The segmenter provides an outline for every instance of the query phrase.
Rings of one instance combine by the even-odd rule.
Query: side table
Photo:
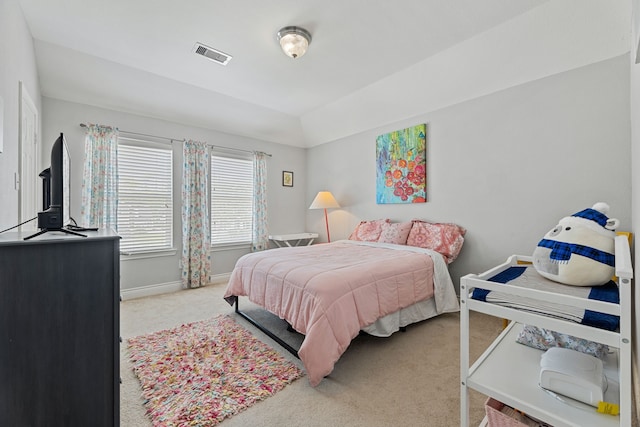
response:
[[[312,244],[314,240],[318,237],[318,233],[297,233],[295,234],[269,235],[269,239],[278,247],[308,246]]]

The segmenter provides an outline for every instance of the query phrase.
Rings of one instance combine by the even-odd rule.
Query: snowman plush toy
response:
[[[576,286],[598,286],[608,283],[614,273],[614,252],[615,230],[619,224],[618,219],[608,219],[609,205],[599,201],[592,207],[561,219],[558,225],[548,232],[538,244],[533,254],[533,263],[535,270],[545,278],[564,284]]]

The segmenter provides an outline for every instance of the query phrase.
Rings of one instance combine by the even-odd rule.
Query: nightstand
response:
[[[318,233],[299,233],[295,234],[269,235],[269,239],[274,242],[275,246],[282,247],[307,246],[311,245],[316,238],[318,237]]]

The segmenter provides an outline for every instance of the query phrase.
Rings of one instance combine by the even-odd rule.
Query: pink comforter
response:
[[[306,336],[298,352],[307,372],[310,384],[314,387],[333,370],[334,365],[363,327],[368,326],[379,318],[420,301],[430,298],[434,295],[433,274],[435,265],[428,254],[370,246],[363,246],[347,242],[336,242],[329,244],[290,248],[280,248],[246,255],[239,259],[232,274],[224,297],[232,304],[235,296],[248,296],[249,300],[288,321],[295,329]]]

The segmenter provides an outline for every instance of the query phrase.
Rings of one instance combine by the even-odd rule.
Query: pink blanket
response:
[[[355,244],[351,242],[340,241],[334,243],[302,247],[274,249],[246,255],[239,259],[233,271],[224,297],[232,304],[235,296],[247,296],[249,300],[284,319],[305,337],[298,353],[306,369],[311,386],[315,386],[333,370],[334,365],[363,327],[369,325],[381,317],[418,302],[435,296],[433,280],[434,264],[429,254],[381,247]]]

